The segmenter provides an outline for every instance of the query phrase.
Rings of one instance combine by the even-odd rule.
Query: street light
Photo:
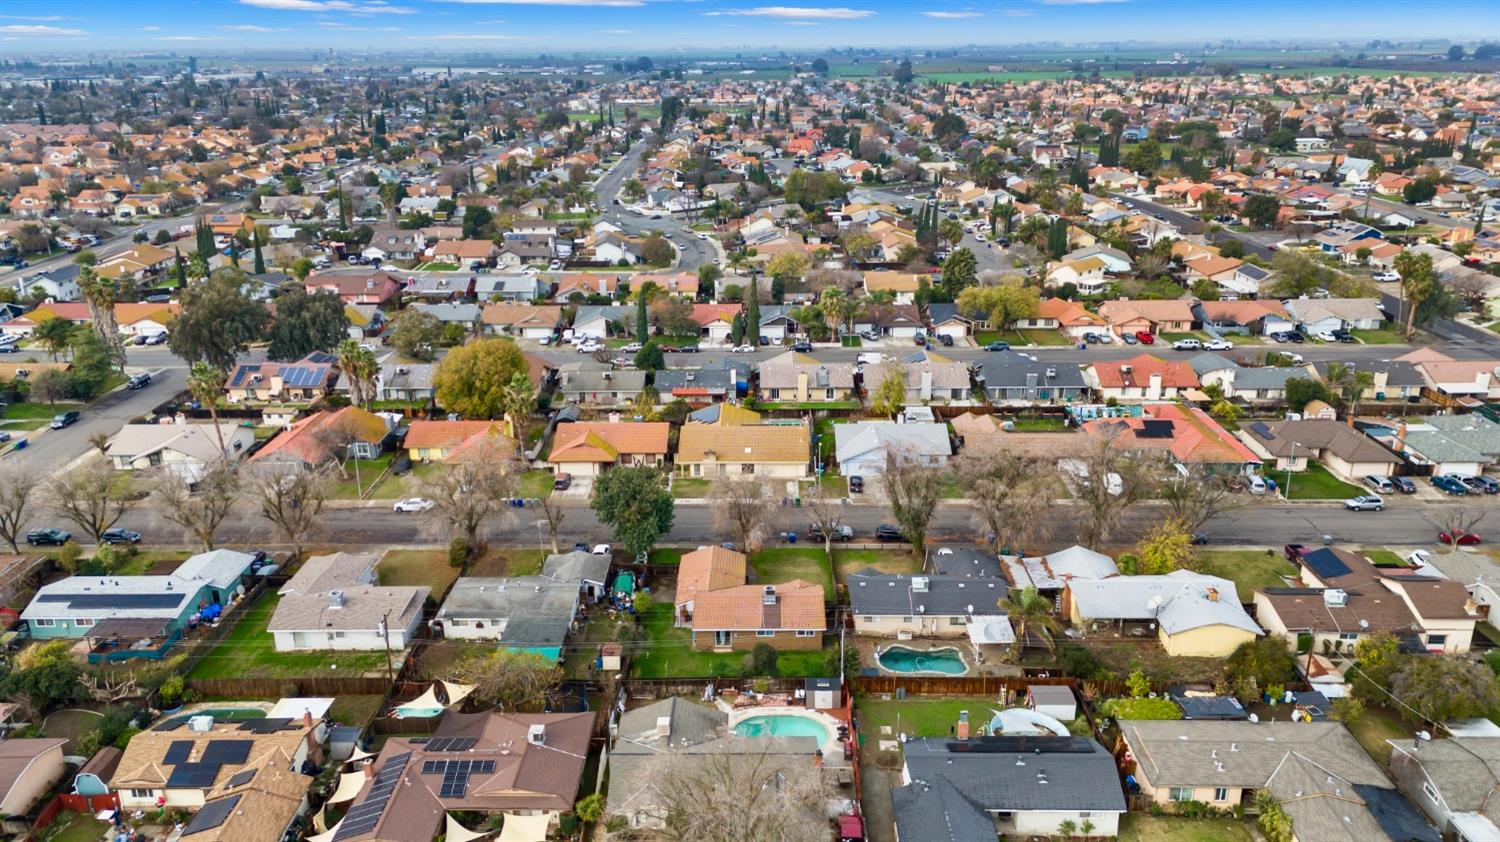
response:
[[[538,540],[539,552],[545,553],[545,548],[543,542],[542,531],[544,526],[548,524],[548,520],[544,519],[537,519],[534,522],[538,530]]]
[[[1284,493],[1285,499],[1290,500],[1292,465],[1295,460],[1295,452],[1297,447],[1301,446],[1299,442],[1291,441],[1291,454],[1286,472],[1286,487]]]

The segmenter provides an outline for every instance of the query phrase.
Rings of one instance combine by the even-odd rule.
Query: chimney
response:
[[[313,724],[313,717],[310,711],[305,709],[302,718],[303,725],[307,728],[312,728]]]
[[[1392,445],[1392,450],[1398,453],[1404,450],[1404,440],[1407,434],[1407,424],[1403,421],[1397,427],[1395,440]]]
[[[372,762],[366,762],[363,766],[363,771],[366,779],[373,779],[375,776],[375,770]]]
[[[1213,602],[1219,601],[1219,593],[1218,588],[1210,587],[1206,589],[1206,594],[1208,601]]]
[[[967,740],[970,735],[970,723],[967,709],[959,711],[959,719],[956,726],[955,733],[958,740]]]

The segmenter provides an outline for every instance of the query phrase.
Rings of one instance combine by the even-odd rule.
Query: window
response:
[[[92,627],[96,622],[92,619],[79,618],[74,620],[75,627],[84,628]]]
[[[1192,789],[1185,787],[1172,787],[1169,791],[1169,800],[1175,802],[1184,802],[1192,800]]]
[[[347,637],[347,632],[343,631],[334,631],[332,635],[334,639],[343,639]]]
[[[1359,633],[1340,633],[1337,638],[1341,641],[1348,641],[1353,642],[1359,639]]]
[[[860,617],[860,621],[866,623],[871,623],[875,622],[875,618],[871,615],[864,615]]]
[[[128,792],[129,798],[137,800],[145,800],[154,798],[154,791],[147,789],[130,789]]]
[[[795,632],[795,636],[799,638],[811,638],[817,636],[818,632],[811,630],[799,630]]]
[[[1227,800],[1227,788],[1220,787],[1215,789],[1214,794],[1214,801],[1221,802]]]
[[[758,638],[770,638],[775,636],[775,632],[771,630],[757,630],[754,635]]]
[[[1091,812],[1078,812],[1077,816],[1081,819],[1091,818]]]
[[[1429,646],[1445,646],[1447,634],[1429,634],[1427,637],[1427,642]]]
[[[35,619],[30,621],[32,625],[39,627],[51,627],[55,626],[56,622],[54,619]]]
[[[741,473],[744,475],[753,475],[755,472],[755,463],[742,463],[741,468]]]
[[[968,618],[955,616],[948,619],[948,625],[953,626],[965,626]]]
[[[715,631],[715,646],[729,646],[731,643],[732,633],[728,631]]]
[[[910,616],[904,616],[900,619],[902,623],[907,623],[907,624],[911,623],[913,618]]]

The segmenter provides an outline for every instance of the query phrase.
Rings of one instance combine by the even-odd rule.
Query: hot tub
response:
[[[968,673],[968,666],[959,650],[952,647],[945,647],[927,650],[917,649],[899,645],[894,645],[878,653],[877,661],[880,666],[889,672],[899,674],[960,675]]]

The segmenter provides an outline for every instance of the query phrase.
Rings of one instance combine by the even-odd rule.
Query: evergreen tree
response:
[[[262,248],[257,227],[253,232],[254,270],[257,275],[266,273],[266,267],[262,251]]]
[[[179,249],[174,249],[175,259],[175,275],[178,288],[185,288],[187,284],[186,267],[186,263]]]
[[[196,240],[196,253],[206,261],[214,255],[216,250],[214,243],[214,238],[211,230],[200,216],[195,232]]]
[[[1067,252],[1068,244],[1067,224],[1063,219],[1059,218],[1052,221],[1048,229],[1047,240],[1048,251],[1053,259],[1059,259]]]
[[[636,325],[636,340],[643,345],[649,340],[649,328],[647,308],[648,299],[652,283],[648,282],[640,288],[637,294]]]
[[[745,342],[752,345],[757,345],[759,340],[760,318],[758,295],[758,283],[754,274],[752,274],[751,282],[746,286],[745,293]]]

